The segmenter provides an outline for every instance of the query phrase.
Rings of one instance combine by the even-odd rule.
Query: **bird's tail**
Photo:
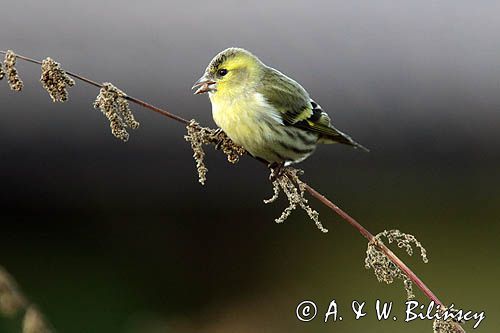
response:
[[[349,145],[356,149],[360,149],[366,152],[369,152],[369,149],[355,141],[348,135],[336,129],[335,128],[335,133],[324,135],[320,138],[318,142],[320,143],[327,144],[340,143],[344,144]]]

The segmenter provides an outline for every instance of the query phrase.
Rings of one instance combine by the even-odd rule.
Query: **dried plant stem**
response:
[[[124,98],[136,104],[153,111],[163,115],[167,117],[182,123],[185,125],[189,124],[189,121],[179,116],[165,110],[152,105],[146,102],[134,97],[128,95]],[[99,88],[101,88],[104,86],[102,84],[87,78],[78,74],[72,72],[66,71],[66,74],[79,80]],[[42,65],[42,62],[16,53],[17,58],[30,62],[35,64]],[[6,51],[0,50],[0,54],[6,54]]]
[[[407,276],[423,293],[429,300],[433,301],[442,308],[446,308],[440,300],[432,291],[409,267],[386,246],[380,242],[375,242],[376,246]],[[370,242],[376,241],[375,236],[371,233],[351,216],[323,195],[307,184],[305,184],[306,191],[324,205],[329,208],[356,229],[364,237]],[[459,332],[466,332],[459,324],[455,325]]]
[[[352,217],[323,195],[307,184],[303,183],[304,188],[309,194],[331,210],[352,226],[364,237],[370,242],[374,242],[377,248],[385,254],[423,293],[429,300],[433,301],[443,309],[445,306],[426,284],[398,257],[386,246],[382,243],[377,241],[374,235],[370,232]],[[136,98],[127,95],[128,100],[136,104],[170,118],[186,125],[190,123],[188,120]],[[70,72],[66,72],[68,75],[97,87],[102,88],[101,84],[77,74]],[[41,65],[41,61],[36,60],[17,54],[17,58]],[[454,323],[458,332],[465,332],[465,330],[459,325]],[[6,52],[0,50],[0,53],[5,54]]]

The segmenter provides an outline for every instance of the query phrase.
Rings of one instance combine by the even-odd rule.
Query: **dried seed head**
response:
[[[204,159],[205,153],[203,149],[203,145],[207,134],[205,129],[200,127],[198,123],[194,120],[191,120],[187,127],[186,125],[187,133],[184,138],[190,142],[193,153],[193,157],[195,160],[198,173],[199,182],[204,185],[206,181],[206,174],[208,170],[204,163]]]
[[[2,63],[0,61],[0,80],[2,80],[4,78],[5,74],[5,72],[4,72]]]
[[[413,249],[412,244],[419,248],[422,259],[424,263],[428,262],[426,251],[413,235],[403,233],[398,230],[384,230],[384,232],[377,234],[371,242],[370,241],[366,252],[365,267],[368,269],[372,268],[379,282],[383,282],[390,284],[396,279],[401,279],[404,284],[408,299],[414,298],[412,285],[412,281],[401,271],[399,267],[392,262],[379,248],[379,244],[383,244],[382,237],[385,237],[388,241],[390,243],[396,242],[400,248],[404,248],[410,257],[413,253]]]
[[[433,323],[433,333],[463,333],[466,331],[460,326],[459,322],[462,323],[465,321],[458,321],[452,316],[446,318],[445,313],[446,311],[454,315],[459,311],[451,309],[444,307],[440,307],[437,313],[441,316],[440,319],[436,318]]]
[[[75,83],[75,81],[67,75],[65,71],[61,68],[59,64],[49,57],[42,61],[41,70],[42,71],[40,80],[44,89],[48,92],[54,102],[63,102],[68,99],[68,95],[67,86],[73,86]]]
[[[16,67],[15,69],[16,59],[16,55],[12,50],[8,50],[5,55],[4,64],[6,73],[7,73],[9,85],[11,89],[12,90],[17,91],[21,91],[23,87],[23,83],[19,76]]]
[[[436,319],[433,323],[433,332],[436,333],[461,333],[466,332],[460,326],[460,325],[450,320],[445,321]]]
[[[44,318],[40,311],[25,298],[19,290],[16,282],[7,271],[0,267],[0,314],[7,316],[13,316],[22,310],[26,310],[24,314],[22,333],[51,333],[53,330],[49,328],[49,325]]]
[[[23,322],[23,328],[22,333],[51,333],[52,329],[49,328],[49,324],[46,321],[43,316],[40,312],[36,307],[32,305],[27,310],[24,317]]]
[[[305,197],[305,192],[306,190],[305,183],[300,180],[299,175],[303,174],[302,170],[287,167],[287,168],[282,169],[273,182],[273,196],[269,199],[264,200],[264,204],[272,203],[279,197],[279,193],[282,192],[286,195],[289,204],[282,213],[280,217],[275,220],[276,223],[283,223],[298,206],[304,210],[315,223],[319,230],[325,233],[328,231],[319,220],[319,213],[308,205],[308,201]],[[274,176],[274,170],[272,174]]]
[[[238,162],[240,157],[244,155],[246,151],[243,147],[236,144],[220,129],[219,129],[212,132],[209,138],[210,143],[215,144],[217,149],[221,149],[222,151],[227,157],[228,162],[234,164]]]
[[[206,181],[206,174],[208,170],[204,163],[204,159],[205,153],[202,146],[211,144],[215,145],[216,149],[221,149],[226,156],[229,162],[234,164],[238,162],[240,157],[246,153],[246,150],[242,147],[236,144],[220,129],[215,130],[205,127],[201,127],[193,118],[186,127],[188,133],[184,137],[186,141],[190,142],[193,152],[193,156],[195,160],[197,168],[200,183],[204,185]]]
[[[19,290],[17,284],[7,271],[0,267],[0,313],[6,316],[13,316],[20,310],[25,307],[26,301],[24,297]]]
[[[130,108],[128,100],[126,98],[126,94],[122,91],[110,83],[104,83],[94,103],[94,108],[99,108],[108,119],[110,123],[110,127],[113,135],[125,142],[128,141],[129,135],[126,129],[129,128],[136,129],[139,127],[139,123],[135,119]]]
[[[377,235],[378,236],[382,237],[382,236],[387,238],[390,244],[396,242],[399,248],[403,248],[409,256],[413,256],[413,252],[412,243],[420,250],[420,254],[424,263],[428,263],[428,259],[426,255],[426,251],[418,240],[412,235],[403,233],[398,230],[388,230],[390,231],[385,230],[384,232]]]

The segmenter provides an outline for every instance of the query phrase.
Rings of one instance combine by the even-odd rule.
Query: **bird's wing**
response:
[[[308,94],[302,86],[293,80],[276,70],[269,68],[265,73],[262,80],[262,84],[258,89],[272,107],[277,110],[283,121],[284,125],[300,128],[306,131],[314,132],[320,135],[320,141],[327,143],[338,142],[367,150],[348,136],[335,128],[331,123],[329,115],[323,111],[320,105],[310,98]]]

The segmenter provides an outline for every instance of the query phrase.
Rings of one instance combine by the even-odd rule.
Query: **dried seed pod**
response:
[[[238,162],[241,156],[242,156],[247,152],[243,147],[236,144],[220,129],[213,131],[212,129],[211,136],[209,139],[210,143],[214,143],[216,145],[216,149],[221,149],[222,151],[227,157],[228,162],[234,164]]]
[[[433,323],[433,332],[436,333],[460,333],[464,332],[460,328],[458,324],[452,321],[449,320],[447,321],[435,319]]]
[[[125,98],[122,97],[126,96],[123,94],[117,101],[119,109],[119,113],[122,117],[123,122],[129,127],[133,129],[137,129],[138,128],[140,124],[135,119],[133,115],[132,111],[128,102]]]
[[[368,244],[365,261],[365,267],[368,269],[372,268],[379,282],[383,282],[390,284],[396,279],[401,279],[404,284],[408,299],[414,298],[412,282],[401,270],[398,266],[393,263],[379,248],[379,244],[383,244],[382,237],[387,238],[388,242],[391,243],[396,242],[400,248],[404,248],[410,257],[413,253],[413,244],[420,249],[421,256],[424,263],[428,262],[426,251],[418,240],[413,235],[403,233],[398,230],[384,230],[384,231],[376,235],[372,241]]]
[[[208,170],[204,163],[204,159],[205,153],[203,149],[203,144],[205,144],[207,140],[207,132],[204,128],[200,127],[196,121],[192,120],[186,127],[187,131],[187,135],[184,137],[186,141],[190,142],[193,153],[193,158],[195,159],[198,176],[200,184],[204,185],[206,181],[206,174]]]
[[[23,309],[27,303],[25,298],[20,291],[15,281],[7,271],[0,267],[0,313],[6,316],[13,316],[19,312],[19,310]]]
[[[5,270],[0,265],[0,314],[6,316],[14,316],[25,309],[22,332],[25,333],[49,333],[53,332],[48,323],[44,318],[40,311],[23,296],[13,277]]]
[[[308,201],[305,197],[305,192],[306,190],[305,183],[300,180],[299,175],[303,174],[302,170],[287,167],[287,168],[281,170],[273,182],[273,196],[269,199],[263,201],[267,204],[274,202],[279,197],[279,193],[283,192],[287,197],[289,204],[282,213],[280,217],[276,219],[276,223],[283,223],[297,207],[298,206],[304,210],[312,221],[314,221],[319,230],[325,233],[329,231],[322,225],[319,219],[319,213],[308,205]],[[274,170],[272,174],[274,176]]]
[[[49,324],[46,321],[44,317],[40,312],[35,306],[31,305],[27,310],[24,317],[23,322],[23,326],[22,333],[50,333],[54,331],[49,328]]]
[[[21,91],[23,87],[23,83],[19,76],[16,67],[15,69],[16,59],[16,55],[12,50],[8,50],[5,55],[4,64],[5,68],[5,72],[7,73],[9,85],[11,89],[12,90],[17,91]]]
[[[443,307],[438,308],[440,309],[436,313],[440,315],[440,318],[436,318],[433,323],[433,333],[462,333],[466,331],[461,327],[460,323],[464,322],[463,320],[459,320],[455,317],[458,313],[458,311],[451,308]],[[447,317],[446,312],[452,316]]]
[[[203,149],[203,145],[214,144],[217,149],[221,149],[227,156],[228,161],[233,164],[238,162],[240,157],[246,153],[246,150],[242,147],[236,144],[231,140],[227,136],[221,129],[214,130],[206,127],[202,127],[193,119],[186,127],[188,133],[184,137],[186,141],[190,142],[193,150],[193,156],[196,162],[197,169],[200,183],[204,185],[206,181],[206,174],[208,170],[204,163],[204,159],[205,153]]]
[[[140,123],[136,121],[131,110],[125,93],[110,83],[104,83],[94,103],[94,108],[99,108],[108,119],[110,123],[110,127],[113,135],[117,138],[125,142],[129,140],[129,133],[127,132],[127,128],[137,129]]]
[[[54,102],[63,102],[68,99],[68,95],[67,86],[73,86],[75,83],[75,81],[67,75],[67,73],[61,68],[59,64],[49,57],[42,61],[41,70],[42,71],[40,80],[44,89],[48,92]]]

